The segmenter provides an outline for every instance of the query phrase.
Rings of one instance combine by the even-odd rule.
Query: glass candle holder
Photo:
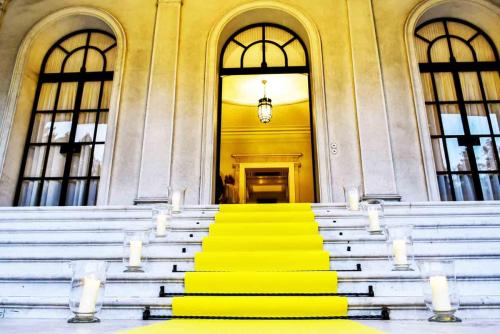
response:
[[[95,315],[102,309],[106,279],[106,274],[108,267],[107,261],[72,261],[71,264],[72,273],[71,286],[69,298],[69,304],[70,310],[74,313],[74,317],[69,319],[67,323],[93,323],[101,321]]]
[[[360,187],[358,186],[347,186],[349,187],[344,187],[344,191],[346,206],[348,210],[353,211],[359,211],[360,209],[360,204],[361,194]]]
[[[427,320],[433,322],[460,322],[461,320],[454,315],[459,307],[459,293],[456,279],[455,266],[453,261],[449,260],[436,260],[434,261],[422,261],[418,263],[419,268],[423,281],[423,290],[425,305],[435,314]]]
[[[171,205],[161,205],[163,206],[158,206],[154,208],[152,212],[153,230],[156,237],[161,238],[166,237],[167,233],[170,229],[171,225]]]
[[[393,271],[414,271],[411,267],[413,260],[413,245],[412,236],[413,225],[393,225],[385,227],[387,248],[388,248],[389,258],[393,264]]]
[[[186,188],[177,188],[169,187],[168,196],[168,202],[171,206],[172,213],[181,213],[184,206]]]
[[[123,272],[144,272],[147,263],[148,257],[148,249],[149,243],[150,229],[139,229],[135,230],[124,230],[123,257],[123,262],[126,268]]]
[[[363,208],[364,213],[367,221],[367,229],[370,234],[375,235],[382,235],[383,231],[382,229],[384,218],[384,211],[383,202],[375,201],[371,201],[373,202],[368,202],[364,203]]]

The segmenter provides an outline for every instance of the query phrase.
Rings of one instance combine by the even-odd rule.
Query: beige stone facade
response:
[[[54,41],[75,30],[95,28],[109,31],[116,37],[118,48],[101,180],[97,203],[101,205],[131,204],[163,199],[169,184],[188,187],[187,202],[191,204],[207,204],[213,202],[215,133],[217,98],[217,62],[222,45],[232,33],[252,23],[266,22],[279,24],[296,32],[304,41],[308,49],[311,69],[311,98],[317,158],[318,198],[321,202],[343,202],[342,186],[352,183],[363,184],[367,196],[410,201],[440,200],[412,35],[417,24],[434,17],[458,17],[477,26],[490,36],[498,48],[500,44],[500,10],[498,2],[487,0],[262,0],[252,1],[230,0],[132,0],[110,1],[86,0],[11,0],[0,22],[0,205],[9,206],[13,203],[41,60]]]

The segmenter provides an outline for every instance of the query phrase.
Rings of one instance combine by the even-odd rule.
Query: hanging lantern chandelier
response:
[[[269,123],[271,119],[272,115],[272,101],[270,98],[266,97],[266,86],[267,80],[262,80],[262,83],[264,87],[264,97],[260,99],[259,98],[258,109],[258,116],[261,123]]]

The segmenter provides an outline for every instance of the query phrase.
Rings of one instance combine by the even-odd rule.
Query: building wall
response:
[[[132,0],[110,1],[88,0],[45,0],[41,1],[13,0],[9,5],[0,30],[0,78],[11,78],[21,42],[35,23],[50,14],[68,6],[87,6],[100,8],[108,12],[120,22],[125,32],[127,40],[123,79],[109,194],[102,204],[131,204],[140,196],[148,195],[149,185],[140,189],[141,178],[188,186],[187,201],[197,204],[200,200],[200,156],[203,149],[204,93],[206,48],[209,32],[226,13],[248,1],[232,0],[184,0],[180,9],[179,26],[175,20],[158,21],[157,7],[175,17],[176,11],[163,6],[175,6],[178,1],[160,0],[160,8],[155,0]],[[367,78],[380,83],[383,95],[379,102],[387,118],[389,149],[395,182],[395,192],[405,201],[424,201],[429,199],[417,119],[417,106],[414,98],[405,41],[405,23],[413,8],[424,0],[313,0],[305,2],[300,0],[283,0],[282,3],[295,8],[311,19],[319,31],[323,53],[324,77],[328,143],[337,147],[327,159],[331,160],[332,185],[325,184],[321,187],[333,187],[333,201],[342,201],[342,185],[371,177],[378,178],[377,164],[363,163],[362,158],[367,156],[360,145],[359,132],[360,116],[369,115],[370,109],[360,112],[366,92],[361,91],[363,77],[357,74],[362,62],[380,64],[380,76]],[[168,143],[158,142],[153,147],[143,143],[148,116],[159,107],[167,117],[173,116],[173,142],[171,158],[141,176],[141,168],[145,169],[152,161],[144,161],[147,151],[169,152]],[[0,181],[0,205],[11,205],[20,162],[17,158],[24,145],[26,127],[14,122]],[[175,54],[153,55],[159,59],[171,59],[177,65],[173,73],[166,71],[176,82],[171,105],[153,104],[152,96],[163,92],[162,88],[155,86],[151,59],[154,52],[153,47],[155,30],[159,37],[155,42],[155,48],[162,44],[162,48]],[[368,42],[357,40],[356,24],[372,24],[375,31],[373,53],[361,58],[357,53]],[[484,29],[499,46],[500,31],[482,21],[482,15],[457,11],[454,15],[469,15],[471,22]],[[0,80],[0,109],[4,125],[7,120],[6,108],[11,80]],[[162,40],[158,32],[178,29],[178,39]],[[367,8],[372,10],[373,18],[356,15]],[[13,120],[26,120],[30,115],[16,115]],[[163,195],[160,190],[150,196],[156,198]],[[490,20],[498,20],[498,15],[492,12]],[[165,181],[165,169],[170,170]],[[281,24],[287,26],[287,22],[284,18]]]

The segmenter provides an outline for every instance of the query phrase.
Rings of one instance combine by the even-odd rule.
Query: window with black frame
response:
[[[60,39],[49,49],[43,60],[38,81],[15,198],[15,204],[20,206],[95,205],[103,161],[109,109],[116,53],[116,40],[112,34],[99,30],[80,30],[72,33]]]
[[[500,136],[500,64],[498,52],[492,40],[479,28],[467,22],[452,18],[437,18],[422,24],[415,30],[415,40],[420,69],[437,176],[441,199],[445,201],[482,200],[500,200],[499,166]]]

